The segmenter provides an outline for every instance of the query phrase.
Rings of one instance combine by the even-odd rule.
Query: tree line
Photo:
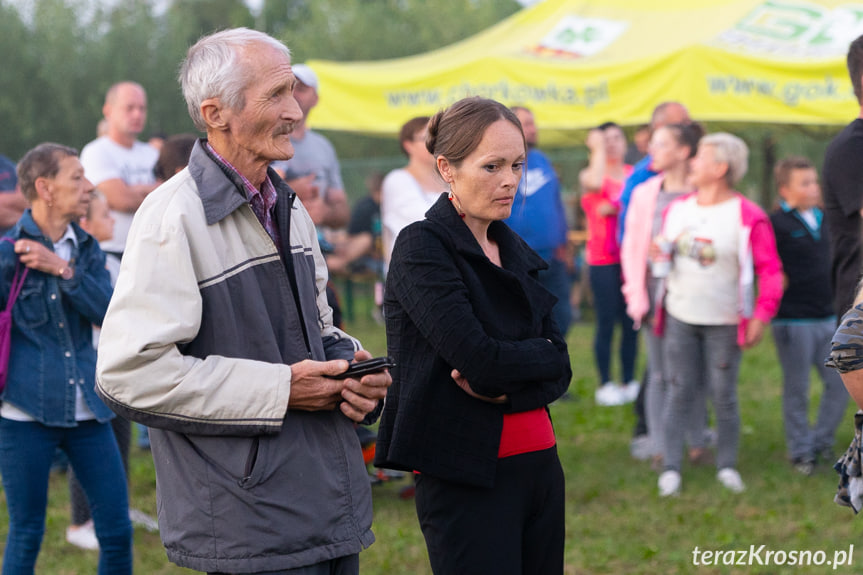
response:
[[[148,91],[149,118],[144,136],[156,133],[194,132],[175,76],[188,47],[204,34],[229,27],[244,26],[262,30],[284,41],[292,51],[295,63],[314,58],[344,61],[373,60],[407,56],[432,50],[469,37],[520,9],[513,0],[266,0],[258,13],[252,13],[242,0],[169,0],[168,5],[151,0],[0,0],[0,54],[4,54],[0,77],[0,154],[16,159],[39,142],[53,141],[79,148],[95,137],[106,89],[119,80],[134,80]],[[352,145],[355,158],[374,150],[373,143],[354,139]]]

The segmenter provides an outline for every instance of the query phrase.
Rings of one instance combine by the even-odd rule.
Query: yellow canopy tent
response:
[[[480,95],[533,108],[546,144],[563,143],[567,134],[611,119],[626,126],[647,122],[654,106],[664,100],[679,100],[688,106],[693,117],[705,121],[817,124],[845,124],[859,111],[845,68],[845,56],[849,42],[863,32],[863,5],[829,0],[545,0],[462,42],[418,56],[378,62],[339,63],[319,60],[307,62],[319,76],[322,99],[309,120],[314,128],[394,135],[405,120],[417,115],[428,115],[465,96]]]

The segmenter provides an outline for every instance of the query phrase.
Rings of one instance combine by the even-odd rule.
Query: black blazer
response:
[[[496,266],[487,257],[444,193],[426,215],[426,219],[404,228],[397,238],[387,279],[384,308],[389,353],[397,362],[382,414],[376,450],[375,466],[417,471],[444,479],[485,487],[493,487],[504,412],[522,412],[548,405],[564,393],[572,377],[567,346],[550,313],[557,299],[537,282],[537,272],[547,264],[503,222],[492,222],[488,234],[497,242],[503,267]],[[508,402],[500,406],[472,398],[457,386],[450,375],[453,368],[460,370],[476,393],[491,397],[507,394]]]

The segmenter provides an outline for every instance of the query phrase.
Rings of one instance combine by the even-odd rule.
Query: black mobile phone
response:
[[[359,378],[366,374],[379,372],[393,367],[396,365],[392,357],[387,356],[383,356],[352,363],[346,371],[333,377],[339,379],[350,378]]]

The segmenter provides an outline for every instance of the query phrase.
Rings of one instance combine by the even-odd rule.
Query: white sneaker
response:
[[[595,393],[595,400],[598,406],[614,406],[623,405],[625,402],[621,388],[618,384],[607,382],[598,388]]]
[[[651,459],[656,454],[656,450],[650,437],[647,434],[634,437],[630,443],[630,454],[634,459],[644,461]]]
[[[742,480],[740,475],[734,468],[723,468],[718,471],[717,476],[718,481],[727,489],[735,493],[742,493],[745,489],[745,485]]]
[[[676,496],[680,493],[681,480],[681,476],[679,472],[674,470],[665,470],[659,477],[658,481],[659,495],[662,497]]]
[[[636,380],[632,380],[622,386],[622,395],[626,403],[630,403],[635,402],[637,398],[640,390],[640,382]]]
[[[158,521],[154,518],[148,515],[142,511],[134,508],[129,508],[129,516],[130,520],[134,526],[140,526],[150,532],[158,532],[159,530]]]
[[[99,550],[99,545],[94,528],[93,521],[91,520],[79,526],[69,526],[66,530],[66,539],[68,543],[85,550]]]

